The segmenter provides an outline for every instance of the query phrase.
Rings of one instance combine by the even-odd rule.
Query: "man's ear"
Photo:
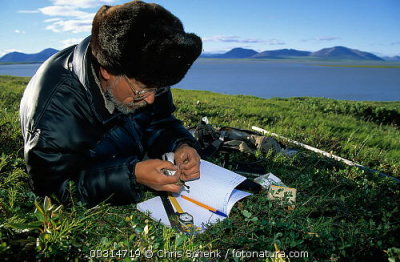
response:
[[[112,75],[104,68],[100,66],[100,74],[103,79],[106,80],[106,81],[111,79],[112,77]]]

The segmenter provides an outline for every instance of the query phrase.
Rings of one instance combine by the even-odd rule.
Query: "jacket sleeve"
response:
[[[79,152],[67,151],[58,149],[56,145],[46,137],[46,133],[39,129],[33,133],[28,135],[25,145],[25,159],[29,173],[33,183],[34,190],[37,194],[42,195],[56,196],[62,202],[68,201],[68,181],[75,181],[79,200],[92,206],[106,200],[110,203],[118,205],[136,202],[140,199],[142,192],[141,185],[137,184],[135,178],[133,170],[138,160],[135,156],[126,157],[120,156],[104,161],[100,161],[94,162],[85,154]]]
[[[152,121],[148,128],[145,131],[147,152],[150,157],[155,158],[159,158],[163,153],[175,151],[178,146],[184,143],[188,144],[198,150],[200,148],[196,140],[191,134],[173,114],[176,108],[175,107],[172,100],[172,95],[170,90],[161,96],[156,98],[157,99],[153,105],[153,116]]]
[[[133,171],[138,158],[136,154],[114,154],[101,158],[91,156],[89,149],[95,145],[105,131],[100,123],[93,118],[91,108],[88,103],[84,103],[85,98],[80,89],[71,87],[72,85],[62,83],[57,86],[57,90],[52,92],[52,97],[38,105],[32,103],[26,93],[22,102],[20,111],[21,127],[24,138],[24,154],[27,170],[30,176],[34,191],[39,195],[55,196],[62,202],[68,201],[68,181],[74,181],[76,186],[79,200],[92,206],[106,200],[113,204],[126,204],[138,201],[141,193],[140,186],[136,184],[136,180]]]

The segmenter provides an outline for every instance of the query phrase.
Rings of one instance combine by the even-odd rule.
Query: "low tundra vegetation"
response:
[[[373,260],[386,260],[395,261],[400,258],[400,236],[399,185],[389,178],[379,177],[377,173],[365,171],[351,167],[302,149],[292,157],[276,154],[258,152],[254,154],[231,153],[228,157],[231,162],[257,163],[266,173],[270,172],[281,178],[286,185],[297,188],[297,199],[294,210],[288,210],[285,206],[285,201],[268,201],[266,191],[246,198],[235,205],[228,219],[209,228],[205,233],[195,236],[188,236],[163,226],[136,210],[136,204],[116,207],[103,204],[89,209],[72,197],[68,206],[63,206],[54,199],[37,197],[31,192],[23,160],[23,146],[18,117],[19,102],[29,78],[1,76],[0,82],[0,252],[3,259],[13,261],[54,260],[83,261],[90,260],[113,261],[146,261],[145,252],[151,250],[154,256],[152,260],[210,261],[203,255],[209,252],[219,252],[234,261],[260,260],[267,261],[302,260],[306,261]],[[394,177],[400,177],[400,133],[399,128],[400,102],[357,102],[305,97],[284,99],[280,98],[264,99],[246,96],[231,96],[202,91],[177,90],[172,91],[177,107],[176,116],[182,120],[186,126],[195,126],[205,115],[215,127],[230,126],[247,129],[254,125],[349,159]],[[280,258],[251,258],[239,255],[241,251],[263,252],[268,251],[281,254]],[[220,153],[208,160],[221,165],[226,158]],[[306,254],[301,258],[282,257],[291,251]],[[164,251],[175,251],[176,257],[168,257]],[[74,192],[74,184],[69,183],[69,191]],[[146,198],[153,197],[155,193],[147,192]],[[227,163],[225,168],[234,169],[233,165]],[[187,254],[199,254],[194,259]],[[212,260],[224,260],[215,256]],[[284,146],[293,146],[281,141]]]

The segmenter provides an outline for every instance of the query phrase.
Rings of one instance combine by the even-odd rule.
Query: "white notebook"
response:
[[[226,217],[220,216],[181,197],[183,195],[216,209],[228,215],[236,202],[245,197],[251,195],[250,193],[234,189],[246,179],[246,178],[231,171],[201,159],[200,166],[200,179],[185,183],[191,188],[188,190],[183,190],[178,194],[174,195],[184,211],[192,215],[194,224],[205,231],[208,225],[216,223],[220,220],[222,220]],[[171,226],[166,212],[163,205],[160,197],[156,197],[137,204],[138,210],[145,213],[149,213],[152,219],[158,221],[167,226]]]

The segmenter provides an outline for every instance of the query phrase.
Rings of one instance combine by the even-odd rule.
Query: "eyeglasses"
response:
[[[144,99],[153,94],[156,94],[159,88],[148,88],[141,90],[136,90],[136,89],[133,84],[125,74],[124,77],[135,96],[134,100],[137,101],[139,101]]]

